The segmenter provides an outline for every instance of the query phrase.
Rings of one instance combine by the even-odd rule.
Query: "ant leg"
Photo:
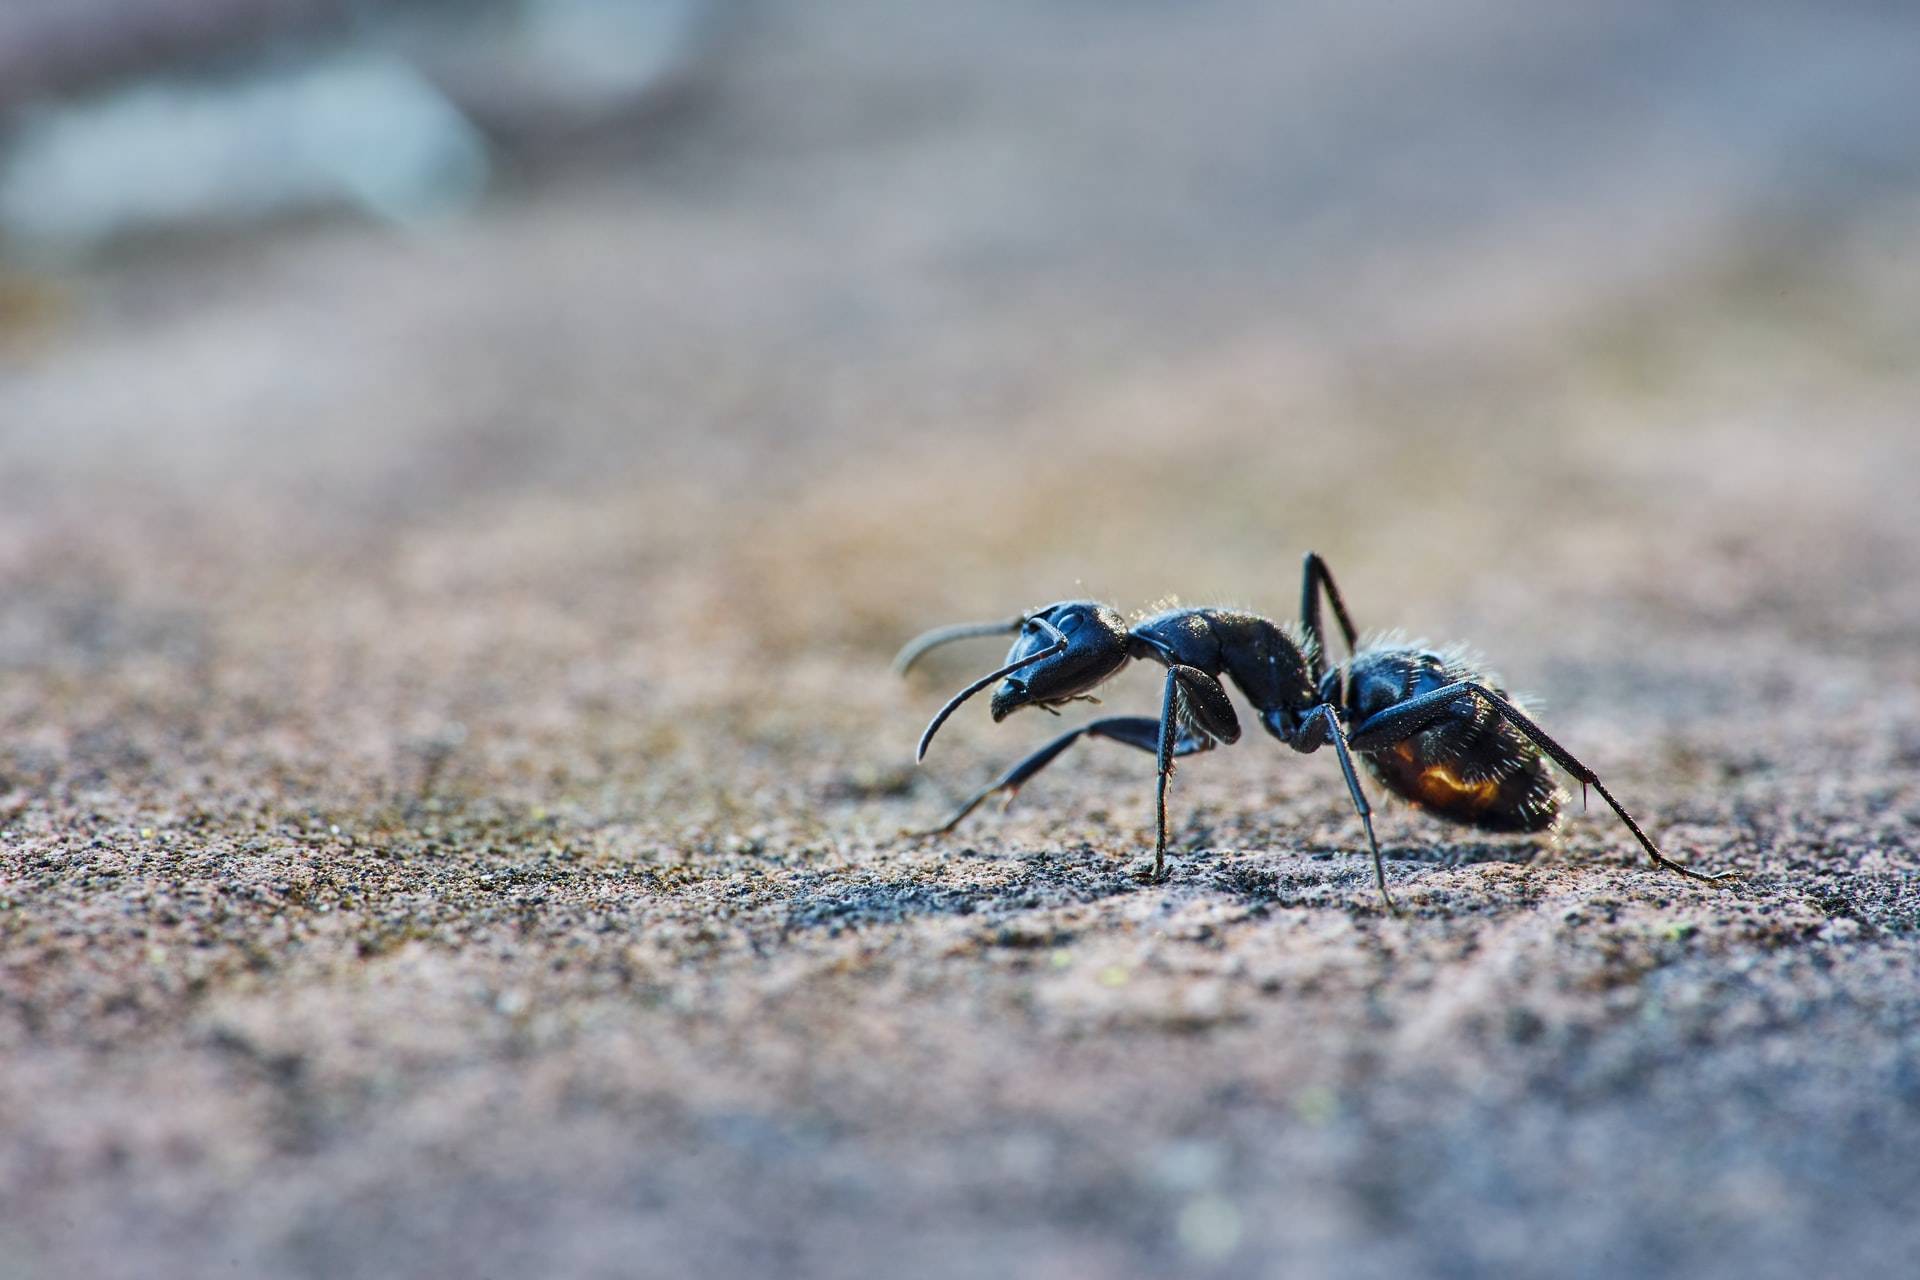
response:
[[[1705,873],[1665,856],[1591,769],[1583,764],[1501,694],[1473,681],[1461,681],[1427,693],[1378,713],[1356,728],[1352,736],[1356,749],[1366,751],[1401,741],[1453,712],[1453,706],[1464,697],[1480,697],[1576,780],[1598,792],[1632,833],[1656,865],[1680,875],[1704,883],[1717,883],[1738,877],[1736,872]]]
[[[1326,668],[1326,647],[1320,615],[1320,593],[1323,589],[1339,625],[1350,657],[1355,652],[1356,632],[1337,587],[1325,562],[1317,553],[1309,552],[1304,559],[1301,612],[1301,625],[1313,643],[1314,652],[1310,655],[1311,676],[1317,685]]]
[[[1177,750],[1183,720],[1193,721],[1199,737],[1233,742],[1241,735],[1238,720],[1224,689],[1215,678],[1201,670],[1179,664],[1169,664],[1165,680],[1158,738],[1158,771],[1156,797],[1156,841],[1153,879],[1157,882],[1164,878],[1167,822],[1166,806],[1168,785],[1176,754],[1188,754]]]
[[[923,837],[949,834],[978,806],[997,792],[1007,791],[1009,805],[1022,785],[1051,763],[1083,736],[1104,737],[1150,753],[1159,751],[1160,724],[1155,718],[1143,716],[1102,718],[1060,735],[1017,764],[997,781],[975,794],[942,826],[908,834]],[[1175,755],[1185,755],[1210,749],[1213,739],[1195,735],[1183,738],[1176,746]]]
[[[1371,820],[1371,810],[1352,762],[1347,737],[1331,704],[1322,703],[1311,711],[1301,725],[1301,732],[1293,744],[1296,750],[1312,752],[1324,741],[1332,742],[1356,811],[1361,818],[1369,844],[1378,892],[1390,912],[1396,916],[1403,914],[1388,891],[1382,856]]]
[[[1173,768],[1174,748],[1178,725],[1178,681],[1170,665],[1164,681],[1162,708],[1158,722],[1156,812],[1156,840],[1153,879],[1157,883],[1163,879],[1165,858],[1167,787]]]

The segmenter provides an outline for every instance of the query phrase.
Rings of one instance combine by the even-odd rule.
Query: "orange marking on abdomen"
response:
[[[1501,786],[1497,779],[1489,778],[1471,782],[1463,780],[1444,765],[1435,764],[1419,765],[1411,742],[1403,742],[1392,748],[1391,753],[1402,767],[1398,772],[1407,798],[1442,813],[1462,814],[1483,812],[1499,802]]]
[[[1464,808],[1477,810],[1487,808],[1497,801],[1500,788],[1497,781],[1490,779],[1472,783],[1463,782],[1444,768],[1433,766],[1423,771],[1414,783],[1422,802],[1436,809],[1449,810]]]

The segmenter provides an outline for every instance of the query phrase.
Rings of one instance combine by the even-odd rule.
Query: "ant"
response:
[[[1115,609],[1094,601],[1064,601],[1002,621],[944,627],[922,634],[899,651],[893,669],[904,675],[926,652],[954,641],[1001,634],[1016,635],[1005,664],[961,690],[934,716],[919,741],[915,761],[922,761],[935,734],[960,704],[999,681],[989,707],[995,723],[1030,705],[1058,715],[1061,705],[1085,699],[1132,660],[1153,660],[1166,668],[1159,716],[1106,716],[1073,729],[1042,746],[972,798],[929,836],[949,833],[987,797],[1005,790],[1009,806],[1021,787],[1082,737],[1104,737],[1157,755],[1155,881],[1165,876],[1167,786],[1176,759],[1239,740],[1242,726],[1221,678],[1238,687],[1270,735],[1301,754],[1332,744],[1370,847],[1376,886],[1386,906],[1396,914],[1368,804],[1352,763],[1357,753],[1380,784],[1408,802],[1442,819],[1494,832],[1537,832],[1554,826],[1565,798],[1548,767],[1549,759],[1582,784],[1600,793],[1657,866],[1699,882],[1719,883],[1735,873],[1707,874],[1666,857],[1595,774],[1537,726],[1491,675],[1458,651],[1441,652],[1384,639],[1362,645],[1324,559],[1309,552],[1304,561],[1300,626],[1296,634],[1255,613],[1219,607],[1174,608],[1129,625]],[[1322,593],[1335,616],[1349,656],[1345,665],[1327,666],[1321,619]]]

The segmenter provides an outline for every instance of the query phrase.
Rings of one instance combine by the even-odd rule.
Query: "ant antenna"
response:
[[[1026,616],[1017,616],[1010,619],[992,622],[957,624],[930,630],[917,637],[902,648],[893,660],[892,668],[895,674],[904,675],[926,653],[939,646],[956,641],[987,636],[1018,633],[1027,621]]]
[[[948,717],[966,700],[983,689],[1016,671],[1065,651],[1068,645],[1065,635],[1042,617],[1025,620],[1039,627],[1052,637],[1052,644],[1047,648],[1010,663],[977,680],[955,695],[933,718],[919,742],[916,754],[916,763],[923,760],[932,739]],[[993,634],[986,631],[977,631],[973,634]]]

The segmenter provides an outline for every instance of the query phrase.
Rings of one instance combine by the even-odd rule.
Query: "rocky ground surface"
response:
[[[1802,205],[1831,116],[1727,140],[1706,167],[1681,143],[1754,113],[1686,58],[1659,5],[1602,31],[1507,15],[1493,55],[1459,13],[1375,26],[1331,12],[1306,44],[1253,4],[1198,20],[1127,8],[1089,35],[1080,10],[985,9],[933,34],[878,12],[809,19],[770,8],[733,40],[703,103],[644,146],[598,139],[584,163],[425,239],[345,226],[149,251],[62,275],[0,282],[0,1276],[321,1275],[1896,1275],[1920,1265],[1920,803],[1919,202],[1882,170],[1835,205]],[[1714,891],[1652,871],[1605,810],[1574,815],[1555,839],[1487,838],[1390,809],[1381,828],[1405,920],[1380,910],[1335,764],[1249,739],[1179,771],[1171,879],[1142,881],[1152,776],[1138,753],[1092,744],[947,840],[902,839],[1056,728],[968,707],[916,771],[912,743],[935,706],[999,655],[993,643],[944,651],[906,683],[886,673],[893,648],[920,628],[1087,593],[1135,610],[1171,594],[1289,613],[1307,548],[1327,554],[1362,625],[1477,643],[1675,854],[1745,879]],[[1802,66],[1803,34],[1787,18],[1721,50],[1742,69]],[[1874,30],[1850,34],[1859,119],[1890,121]],[[1157,684],[1140,670],[1115,682],[1107,709],[1151,708]],[[1646,72],[1624,96],[1590,68],[1596,46]],[[1521,109],[1548,80],[1565,115]]]

